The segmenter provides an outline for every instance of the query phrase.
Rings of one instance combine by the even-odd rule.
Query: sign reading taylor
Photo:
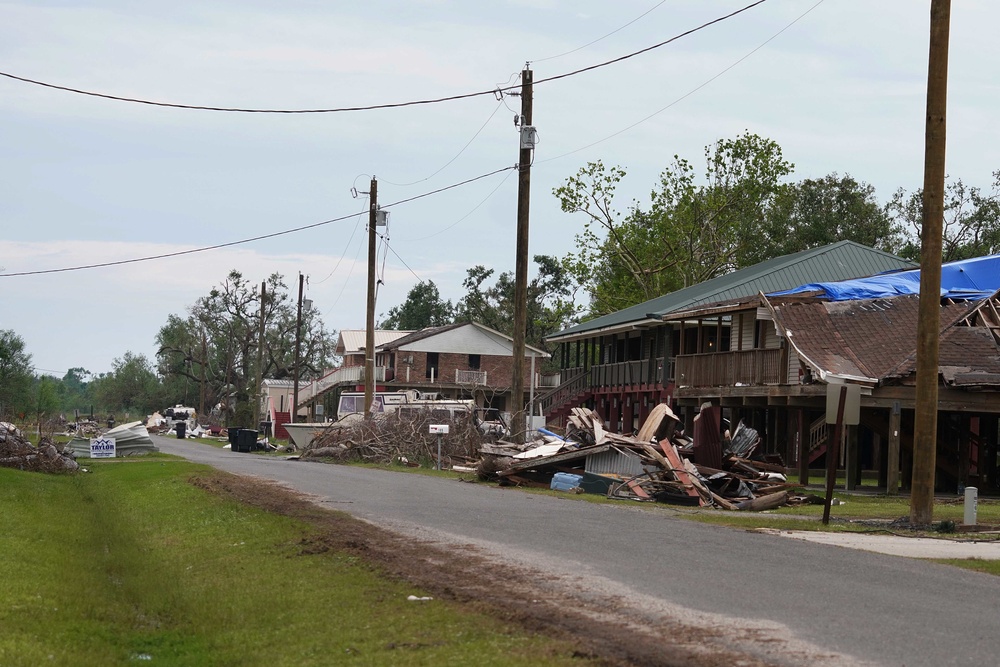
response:
[[[90,438],[90,450],[91,458],[114,458],[116,455],[116,442],[114,438],[99,437],[101,438]]]

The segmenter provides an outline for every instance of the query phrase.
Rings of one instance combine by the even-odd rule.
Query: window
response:
[[[428,352],[426,355],[426,367],[425,378],[432,378],[430,377],[439,378],[438,366],[439,368],[439,353],[435,352]]]
[[[480,370],[481,357],[479,354],[468,354],[468,365],[471,370]]]

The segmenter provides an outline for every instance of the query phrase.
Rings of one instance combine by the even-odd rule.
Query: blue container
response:
[[[580,486],[583,479],[583,475],[559,472],[553,476],[550,486],[551,490],[567,491]]]

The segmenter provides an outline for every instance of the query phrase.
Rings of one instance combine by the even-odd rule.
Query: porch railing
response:
[[[479,386],[483,386],[487,385],[487,371],[465,370],[455,369],[455,383]]]
[[[662,358],[657,358],[596,365],[590,368],[591,386],[598,387],[612,387],[659,383],[666,386],[672,375],[672,358],[666,360]]]
[[[751,385],[776,385],[786,383],[786,353],[784,349],[757,349],[731,352],[683,355],[676,357],[676,367],[675,378],[677,386],[700,387]]]

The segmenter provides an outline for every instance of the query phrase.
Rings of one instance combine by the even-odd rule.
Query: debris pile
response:
[[[106,431],[102,437],[114,440],[116,444],[114,456],[119,457],[141,455],[160,451],[155,446],[144,424],[140,420],[119,425]],[[91,456],[90,438],[77,435],[64,447],[68,451],[72,451],[75,457],[87,458]]]
[[[478,451],[485,438],[471,418],[446,419],[429,411],[410,411],[381,414],[369,420],[358,419],[345,422],[334,422],[318,433],[302,454],[302,458],[330,458],[339,460],[389,464],[400,462],[414,466],[421,462],[437,467],[438,436],[430,434],[430,424],[448,424],[449,432],[441,437],[441,468],[474,465],[479,460]]]
[[[8,422],[0,422],[0,466],[32,471],[53,473],[60,472],[73,472],[80,468],[72,456],[61,453],[47,436],[42,437],[37,448],[28,441],[17,427]]]
[[[608,497],[721,508],[729,510],[767,510],[786,504],[795,485],[787,484],[780,461],[760,461],[751,459],[760,442],[758,432],[740,422],[731,435],[722,436],[719,408],[705,405],[695,422],[694,438],[677,429],[680,422],[666,404],[654,408],[635,437],[606,432],[600,415],[586,408],[574,408],[563,436],[543,429],[534,441],[522,445],[501,441],[481,448],[484,459],[479,468],[481,478],[492,474],[503,483],[561,489],[568,479],[574,479],[585,492],[606,493]]]

